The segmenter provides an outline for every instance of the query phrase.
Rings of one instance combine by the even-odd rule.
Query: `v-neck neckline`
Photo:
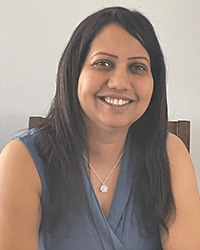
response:
[[[114,229],[115,229],[118,223],[127,203],[130,193],[132,186],[132,172],[133,172],[129,162],[130,160],[130,149],[131,137],[128,133],[126,140],[124,154],[122,158],[121,168],[120,169],[116,187],[108,216],[106,217],[102,209],[92,184],[90,178],[88,174],[87,167],[84,167],[86,175],[90,185],[90,191],[92,191],[92,193],[96,201],[96,203],[104,219],[105,220],[109,223],[113,230]],[[89,199],[93,197],[88,197]]]
[[[107,218],[106,218],[113,230],[115,230],[120,219],[124,211],[128,201],[131,192],[132,186],[132,178],[133,170],[130,164],[130,149],[131,137],[132,136],[128,135],[127,136],[125,147],[125,151],[123,157],[120,171],[115,191],[111,205],[109,214]]]

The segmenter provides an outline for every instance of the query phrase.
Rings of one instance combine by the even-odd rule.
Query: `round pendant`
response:
[[[104,184],[100,187],[100,190],[101,192],[106,193],[108,191],[108,187]]]

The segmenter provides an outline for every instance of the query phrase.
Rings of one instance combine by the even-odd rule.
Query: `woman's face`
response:
[[[93,41],[79,77],[78,86],[78,96],[80,104],[84,113],[84,117],[87,127],[96,126],[105,130],[114,129],[128,129],[130,125],[140,118],[146,110],[150,102],[153,91],[154,84],[151,69],[149,56],[147,52],[137,39],[132,36],[120,26],[116,24],[109,24],[103,28]]]

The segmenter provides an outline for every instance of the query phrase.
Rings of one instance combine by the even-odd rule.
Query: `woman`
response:
[[[165,75],[165,67],[162,53],[152,26],[146,18],[136,11],[132,12],[124,8],[115,7],[104,9],[86,18],[76,29],[61,58],[58,71],[56,94],[49,113],[39,128],[30,131],[9,143],[3,151],[0,159],[1,201],[0,245],[2,250],[15,249],[74,249],[102,249],[151,250],[160,249],[169,250],[200,249],[199,233],[200,229],[200,202],[195,174],[190,157],[184,145],[176,136],[167,133],[167,113]]]

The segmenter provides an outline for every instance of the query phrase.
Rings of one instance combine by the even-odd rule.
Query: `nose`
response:
[[[125,91],[129,90],[132,86],[128,71],[127,70],[126,68],[115,68],[117,69],[113,70],[111,74],[107,84],[109,88],[114,89],[121,91]]]

